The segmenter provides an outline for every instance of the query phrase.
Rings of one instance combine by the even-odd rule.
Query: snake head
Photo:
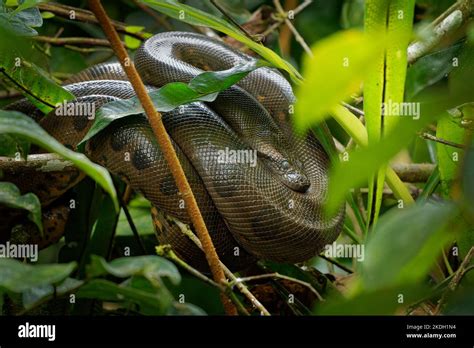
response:
[[[305,193],[309,188],[311,184],[307,176],[304,172],[300,161],[296,160],[291,163],[287,159],[283,159],[277,163],[278,169],[282,183],[283,183],[291,189],[297,192]]]

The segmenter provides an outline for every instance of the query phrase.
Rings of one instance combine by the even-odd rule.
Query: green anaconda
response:
[[[278,71],[265,67],[253,71],[236,85],[220,93],[215,101],[207,103],[197,102],[184,105],[170,112],[163,113],[163,121],[188,179],[221,260],[231,268],[238,269],[259,258],[283,262],[301,262],[319,253],[325,245],[335,240],[341,230],[343,211],[328,220],[323,215],[323,204],[327,196],[329,159],[323,148],[313,134],[294,136],[290,126],[290,107],[295,102],[291,86]],[[89,157],[129,183],[133,189],[143,194],[157,209],[185,223],[190,224],[182,199],[145,116],[137,115],[117,120],[87,143],[86,150]],[[135,54],[134,64],[150,91],[171,82],[187,82],[204,71],[226,70],[254,59],[216,40],[201,35],[181,32],[169,32],[156,35],[147,40]],[[134,92],[119,63],[105,63],[88,69],[71,78],[64,87],[77,97],[72,103],[94,103],[96,110],[106,102],[133,97]],[[53,112],[39,121],[43,128],[68,147],[75,148],[93,122],[83,115],[60,116]],[[169,243],[181,257],[195,265],[205,263],[202,252],[185,236],[174,228],[157,233],[160,243]],[[28,102],[20,101],[9,107],[37,117],[38,113]]]

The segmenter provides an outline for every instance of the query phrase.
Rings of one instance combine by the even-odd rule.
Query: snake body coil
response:
[[[322,208],[328,188],[327,168],[329,163],[328,157],[320,144],[312,134],[302,137],[293,136],[289,124],[289,107],[295,101],[290,85],[276,70],[268,68],[259,68],[251,73],[238,84],[220,93],[216,100],[210,103],[192,103],[163,114],[163,121],[187,176],[221,260],[231,268],[238,269],[259,258],[283,262],[301,262],[315,255],[338,236],[343,218],[342,212],[330,219],[324,219]],[[130,183],[133,188],[141,192],[160,210],[185,223],[191,223],[169,169],[145,117],[141,115],[118,119],[88,143],[87,150],[90,157]],[[135,55],[135,64],[145,83],[153,89],[170,82],[187,82],[205,70],[225,70],[254,59],[210,38],[192,33],[170,32],[156,35],[145,42]],[[135,93],[118,63],[108,63],[90,68],[75,76],[65,87],[77,97],[77,101],[95,102],[96,109],[106,102],[133,97]],[[62,117],[52,113],[40,121],[43,127],[65,144],[74,147],[82,138],[92,124],[84,117]],[[180,256],[200,268],[206,264],[203,255],[175,226],[157,233],[161,243],[170,243]],[[248,155],[246,164],[229,158],[222,160],[222,154]],[[256,154],[254,163],[247,161]]]

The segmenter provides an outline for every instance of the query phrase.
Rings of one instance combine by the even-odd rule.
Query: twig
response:
[[[226,283],[226,279],[218,256],[190,186],[185,176],[184,171],[174,150],[173,146],[164,126],[161,118],[161,114],[157,111],[142,81],[118,35],[115,29],[101,4],[100,0],[89,0],[89,6],[96,16],[107,37],[110,41],[113,49],[129,79],[148,118],[148,120],[158,142],[178,188],[184,200],[187,211],[190,218],[202,244],[205,255],[214,279],[218,283]],[[229,315],[237,315],[237,310],[228,297],[224,295],[221,297],[224,307]]]
[[[281,274],[277,272],[272,273],[262,274],[259,275],[237,278],[232,282],[229,282],[231,286],[235,285],[240,282],[246,282],[256,280],[272,278],[278,278],[287,280],[292,282],[297,283],[306,287],[312,292],[313,292],[320,301],[324,301],[324,299],[319,293],[310,283],[302,281],[298,279],[284,275]]]
[[[58,37],[38,36],[33,37],[36,41],[43,42],[55,45],[69,45],[71,44],[76,45],[80,45],[101,46],[110,47],[110,43],[107,39],[102,39],[82,37],[63,37],[65,38]]]
[[[217,283],[196,269],[185,262],[175,254],[170,245],[161,245],[156,247],[156,251],[158,255],[165,257],[169,259],[177,264],[188,272],[209,285],[213,286],[219,289],[219,290],[228,294],[241,313],[245,315],[250,315],[246,309],[236,295],[232,292],[230,284],[226,286]]]
[[[408,47],[407,58],[409,64],[412,64],[421,57],[425,55],[440,43],[444,38],[453,33],[463,25],[472,16],[474,9],[474,5],[472,4],[472,0],[463,0],[458,1],[442,14],[425,29],[426,34],[424,39],[413,43]]]
[[[289,27],[285,25],[281,27],[279,35],[279,39],[281,51],[284,56],[290,56],[291,48],[291,41],[293,34]],[[284,3],[284,10],[287,14],[290,10],[293,10],[298,4],[298,0],[286,0]]]
[[[247,297],[247,299],[251,302],[253,306],[259,310],[261,314],[265,316],[269,316],[270,314],[268,311],[261,303],[248,289],[243,282],[237,282],[235,285],[243,295]],[[199,239],[195,236],[193,232],[186,228],[186,226],[178,221],[176,221],[179,228],[181,232],[187,236],[198,248],[202,250],[202,245]],[[223,268],[226,275],[231,282],[235,282],[236,278],[234,274],[227,268],[227,266],[221,263],[222,268]]]
[[[414,183],[419,183],[426,182],[430,176],[433,172],[436,166],[434,164],[426,163],[411,163],[407,164],[399,163],[395,163],[390,166],[400,178],[403,182]]]
[[[76,20],[82,22],[89,23],[98,24],[98,21],[92,12],[86,10],[65,5],[57,3],[39,3],[38,5],[39,9],[51,12],[63,18],[70,20]],[[116,30],[120,32],[136,38],[142,40],[147,39],[143,33],[133,33],[127,31],[127,24],[112,20],[112,23]],[[71,19],[72,12],[74,15],[74,19]]]
[[[83,53],[102,52],[113,52],[111,49],[107,48],[84,48],[71,45],[66,45],[63,47],[70,49],[70,50],[79,52]]]
[[[455,272],[453,277],[447,287],[448,291],[444,292],[440,299],[436,308],[435,313],[439,313],[447,298],[449,292],[454,292],[458,286],[465,273],[472,269],[469,265],[471,261],[474,256],[474,247],[472,247],[467,254],[456,272]]]
[[[119,203],[126,217],[129,226],[132,231],[132,233],[138,244],[140,249],[141,249],[143,255],[147,254],[146,248],[145,247],[131,215],[129,211],[126,203],[126,199],[129,194],[128,186],[127,184],[122,195],[118,195]],[[114,179],[115,188],[119,187],[118,186]]]
[[[275,7],[276,7],[280,15],[284,16],[284,22],[293,33],[295,37],[295,39],[302,47],[308,55],[308,56],[312,58],[313,56],[311,49],[309,47],[302,36],[301,36],[297,30],[288,18],[288,17],[279,0],[274,0]]]
[[[350,111],[360,116],[364,116],[364,111],[345,102],[342,102],[341,105],[342,105]]]
[[[262,41],[262,37],[257,36],[253,35],[246,30],[245,28],[235,21],[231,15],[227,13],[227,11],[219,4],[214,0],[210,0],[213,5],[235,26],[246,36],[253,41],[260,42]]]
[[[423,132],[425,133],[421,133],[420,136],[421,137],[425,139],[430,140],[446,145],[451,146],[456,148],[465,149],[466,147],[465,145],[452,142],[435,136],[429,133]]]
[[[285,18],[287,18],[288,14],[288,12],[284,12],[283,15],[277,18],[277,22],[269,27],[262,35],[264,37],[275,31],[277,28],[285,22]],[[305,0],[303,3],[293,10],[293,15],[296,15],[306,8],[306,7],[312,3],[312,0]]]

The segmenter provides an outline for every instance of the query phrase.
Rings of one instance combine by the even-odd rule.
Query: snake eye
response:
[[[288,161],[285,160],[281,162],[281,168],[286,171],[287,170],[290,168],[290,165]]]

